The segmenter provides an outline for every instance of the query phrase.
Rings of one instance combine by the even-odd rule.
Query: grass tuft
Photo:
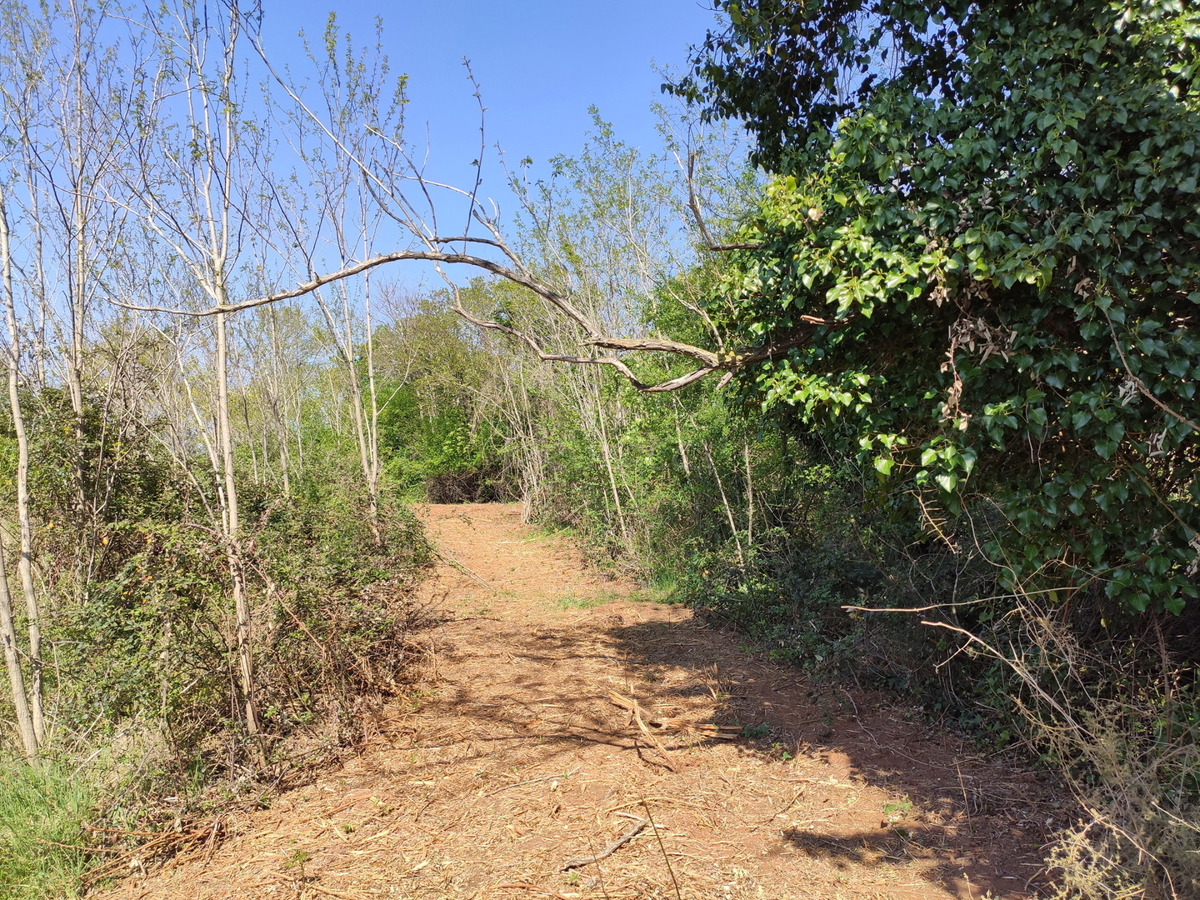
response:
[[[39,900],[79,896],[81,880],[87,866],[84,827],[94,804],[94,787],[77,769],[47,758],[32,766],[17,757],[0,757],[0,897],[4,900]]]

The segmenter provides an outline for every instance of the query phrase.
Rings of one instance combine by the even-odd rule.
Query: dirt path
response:
[[[984,760],[952,739],[907,721],[896,699],[834,689],[815,693],[795,671],[769,665],[737,649],[736,637],[699,626],[686,609],[640,601],[636,588],[591,574],[568,542],[522,527],[514,505],[433,506],[422,512],[436,541],[460,566],[443,565],[423,590],[443,603],[449,620],[429,635],[428,673],[420,692],[388,709],[372,747],[341,769],[229,825],[230,837],[211,854],[120,885],[112,898],[439,898],[683,898],[694,899],[866,898],[1027,897],[1044,880],[1038,849],[1056,814],[1035,778]],[[605,859],[563,871],[570,860],[599,853],[647,819],[653,820]],[[736,741],[711,737],[712,724],[745,727]]]

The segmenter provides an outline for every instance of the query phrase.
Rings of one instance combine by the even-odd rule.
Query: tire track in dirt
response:
[[[957,740],[904,720],[895,698],[838,689],[814,690],[797,671],[775,666],[738,650],[736,637],[695,623],[689,609],[641,601],[637,587],[591,572],[569,541],[520,525],[517,504],[423,507],[422,515],[447,560],[421,590],[443,607],[446,621],[425,636],[424,678],[412,696],[392,704],[373,726],[378,734],[363,753],[309,786],[286,793],[268,809],[230,821],[223,844],[143,877],[131,877],[103,896],[141,900],[243,898],[521,898],[822,898],[963,898],[1031,896],[1045,878],[1038,849],[1057,813],[1048,792],[1030,775],[963,751]],[[597,854],[645,817],[653,821],[602,861],[563,871],[567,861]],[[745,726],[744,736],[731,742],[702,733],[713,725]],[[636,698],[642,728],[629,709]]]

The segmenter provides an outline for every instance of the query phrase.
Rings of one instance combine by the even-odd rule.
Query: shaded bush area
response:
[[[429,296],[411,299],[408,305],[397,311],[395,323],[379,329],[375,335],[376,357],[383,373],[380,388],[379,441],[381,455],[392,483],[407,496],[435,503],[490,502],[513,499],[520,494],[502,448],[511,438],[511,431],[498,411],[489,384],[495,362],[482,338],[446,307],[450,300],[442,291]]]
[[[504,492],[497,483],[497,474],[494,470],[488,471],[475,470],[462,472],[444,472],[429,476],[425,482],[425,495],[428,502],[443,504],[495,502],[507,498]]]
[[[101,475],[85,484],[82,501],[74,492],[65,451],[58,450],[66,412],[59,404],[42,402],[34,433],[51,442],[35,446],[33,514],[40,523],[38,551],[49,596],[43,627],[55,660],[46,689],[56,697],[56,729],[83,738],[139,719],[160,722],[174,751],[185,755],[222,734],[234,735],[241,727],[231,712],[232,637],[229,620],[229,570],[224,546],[196,484],[157,451],[148,432],[131,432],[119,453],[100,443],[87,464]],[[318,470],[299,479],[288,496],[276,484],[246,478],[239,488],[246,527],[240,554],[254,617],[255,656],[262,673],[259,702],[269,713],[271,739],[286,735],[295,725],[320,719],[317,712],[389,690],[404,669],[405,635],[422,617],[410,604],[409,593],[430,558],[420,525],[393,495],[381,504],[378,541],[351,464],[338,462],[336,444],[311,458]],[[12,490],[11,472],[0,471],[0,488]]]
[[[546,496],[540,512],[548,521],[576,528],[601,563],[630,568],[665,587],[711,622],[735,628],[773,658],[805,668],[813,676],[902,692],[934,719],[959,730],[986,750],[1015,752],[1063,774],[1087,817],[1050,848],[1063,898],[1189,897],[1198,891],[1195,849],[1200,821],[1198,665],[1200,661],[1200,608],[1139,614],[1095,584],[1082,589],[1040,578],[1019,594],[983,547],[1012,540],[1011,524],[981,497],[970,516],[939,507],[936,495],[917,498],[928,514],[919,523],[889,499],[876,475],[830,453],[818,436],[790,433],[785,423],[765,422],[743,407],[700,395],[672,407],[647,403],[627,410],[622,438],[621,516],[597,447],[570,429],[546,429]]]

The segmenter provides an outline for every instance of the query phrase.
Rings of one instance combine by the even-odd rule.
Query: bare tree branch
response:
[[[703,239],[705,248],[712,252],[759,249],[761,244],[747,243],[717,244],[712,237],[704,221],[695,189],[694,171],[696,155],[694,151],[689,151],[686,167],[679,158],[678,153],[674,154],[677,162],[686,169],[686,182],[688,193],[688,206]]]
[[[1165,412],[1195,432],[1200,433],[1200,425],[1190,420],[1167,405],[1151,392],[1143,380],[1135,374],[1131,368],[1112,321],[1107,312],[1102,310],[1107,320],[1114,344],[1126,372],[1127,377],[1140,393]]]
[[[716,353],[669,339],[651,338],[632,338],[598,337],[587,339],[586,344],[599,348],[623,351],[650,352],[662,352],[685,356],[699,361],[713,369],[721,367],[721,357]]]

